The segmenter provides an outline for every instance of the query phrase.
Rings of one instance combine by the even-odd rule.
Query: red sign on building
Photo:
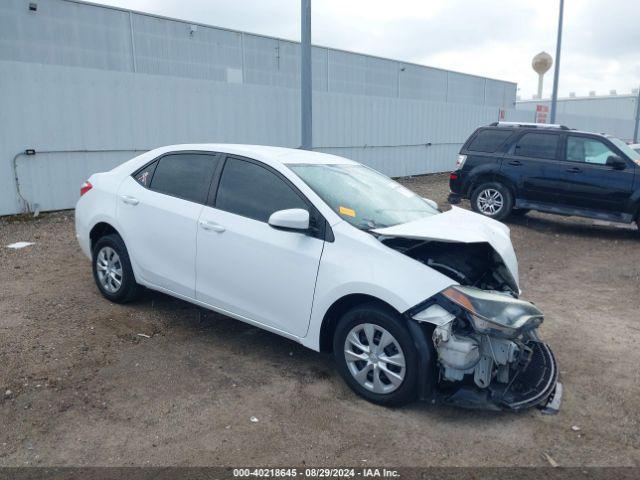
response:
[[[549,108],[547,105],[539,104],[536,107],[536,111],[535,122],[538,123],[547,123],[547,119],[549,110]]]

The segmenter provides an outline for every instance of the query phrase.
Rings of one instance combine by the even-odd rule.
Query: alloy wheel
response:
[[[378,325],[369,323],[358,325],[351,329],[345,340],[344,347],[345,361],[350,372],[356,381],[367,390],[379,394],[388,394],[399,388],[405,378],[406,368],[405,356],[399,343],[390,332]]]
[[[492,188],[487,188],[479,193],[476,202],[478,208],[482,214],[494,216],[503,209],[504,202],[503,195],[497,190]]]
[[[123,267],[119,256],[115,250],[108,246],[104,246],[98,253],[96,257],[96,269],[99,281],[104,290],[112,294],[118,292],[122,284],[123,276]]]

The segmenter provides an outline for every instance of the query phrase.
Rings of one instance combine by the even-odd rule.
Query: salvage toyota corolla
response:
[[[77,238],[85,254],[92,260],[94,280],[103,296],[116,303],[134,300],[144,287],[163,292],[295,340],[312,349],[332,353],[345,382],[362,397],[382,405],[400,405],[418,398],[474,408],[519,410],[536,405],[556,412],[562,395],[554,355],[536,334],[544,315],[533,303],[519,299],[518,267],[506,225],[457,207],[442,213],[435,204],[372,169],[341,157],[308,151],[263,146],[206,144],[169,146],[150,151],[106,172],[92,175],[82,187],[76,210]]]

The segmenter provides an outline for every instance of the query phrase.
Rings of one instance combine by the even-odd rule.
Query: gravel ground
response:
[[[547,417],[535,409],[521,414],[477,412],[418,403],[398,409],[381,408],[356,397],[335,373],[331,357],[310,351],[288,340],[163,295],[149,292],[142,301],[122,307],[103,300],[93,283],[89,263],[75,242],[72,212],[60,212],[26,220],[18,218],[0,220],[0,466],[43,465],[236,465],[464,466],[549,465],[548,455],[560,465],[640,465],[640,236],[635,229],[535,213],[509,223],[519,260],[524,297],[536,302],[547,315],[541,333],[556,352],[566,393],[560,414]],[[445,205],[447,176],[435,175],[402,180],[408,187]],[[35,245],[19,250],[6,249],[7,243],[31,240]]]

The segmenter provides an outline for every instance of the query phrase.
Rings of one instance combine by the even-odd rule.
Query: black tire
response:
[[[92,253],[92,264],[93,276],[96,284],[102,295],[109,300],[116,303],[127,303],[139,298],[143,291],[143,287],[136,283],[134,275],[126,247],[121,237],[117,234],[112,234],[101,237],[95,244]],[[106,253],[110,249],[114,251],[120,259],[115,264],[115,268],[119,267],[121,271],[120,281],[120,285],[112,290],[108,290],[100,279],[98,268],[99,261],[98,257],[103,249]]]
[[[385,308],[375,303],[367,303],[353,308],[344,314],[339,321],[334,334],[333,351],[339,373],[352,390],[364,398],[374,403],[385,406],[398,406],[406,404],[416,399],[417,394],[418,364],[418,357],[414,341],[401,316],[389,308]],[[399,385],[389,393],[378,393],[366,388],[357,381],[352,373],[345,357],[345,342],[351,330],[362,324],[371,324],[382,328],[392,335],[394,340],[399,346],[404,357],[404,377]],[[385,363],[387,368],[398,368],[397,372],[401,373],[402,369]],[[393,348],[391,355],[396,351],[391,344],[386,348]],[[380,375],[380,370],[374,370],[376,372]],[[389,379],[383,375],[383,379]],[[383,351],[379,354],[387,353]]]
[[[497,182],[487,182],[481,184],[474,189],[471,196],[471,207],[476,212],[486,216],[497,220],[501,220],[507,217],[512,212],[513,206],[513,196],[510,190],[504,184]],[[480,199],[488,196],[490,197],[494,192],[498,192],[498,198],[502,200],[500,207],[495,212],[491,212],[488,207],[482,207],[479,203]]]
[[[522,217],[526,215],[526,214],[530,212],[530,209],[522,208],[513,208],[510,215],[513,217]]]

